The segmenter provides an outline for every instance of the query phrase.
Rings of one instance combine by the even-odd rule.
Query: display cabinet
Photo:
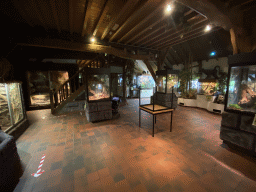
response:
[[[217,82],[217,80],[213,79],[208,79],[210,80],[204,79],[199,79],[198,82],[198,91],[197,91],[199,95],[213,95],[216,90]]]
[[[228,75],[227,91],[225,101],[225,111],[222,115],[222,118],[220,132],[220,137],[225,143],[237,145],[254,153],[256,152],[256,111],[256,58],[256,53],[240,53],[242,54],[233,55],[228,57],[229,70]]]
[[[22,93],[21,83],[13,82],[9,83],[0,83],[0,125],[2,129],[2,130],[6,132],[10,130],[14,127],[25,118],[25,111]]]
[[[165,70],[156,71],[156,76],[157,92],[162,93],[171,93],[172,91],[172,87],[174,88],[174,92],[177,92],[178,84],[178,74],[179,72],[175,70],[167,69]]]
[[[229,110],[236,110],[250,112],[255,113],[256,111],[256,62],[240,66],[236,65],[234,66],[230,66],[230,71],[229,76],[228,87],[227,102],[226,109]]]
[[[110,100],[110,69],[106,68],[96,69],[98,68],[92,69],[94,68],[88,68],[87,74],[86,77],[86,96],[87,102],[95,102],[99,101]]]
[[[164,113],[171,113],[170,132],[172,131],[172,114],[174,109],[173,108],[173,97],[171,97],[171,101],[169,102],[165,102],[166,101],[160,102],[154,99],[154,95],[152,98],[151,96],[151,102],[149,98],[145,98],[141,97],[141,90],[139,87],[139,126],[141,126],[141,110],[142,110],[152,115],[153,117],[153,126],[152,135],[154,138],[154,125],[156,122],[156,115]],[[156,86],[154,89],[153,87],[153,94],[156,95],[156,90],[158,90]],[[173,86],[172,88],[172,95],[173,93]],[[168,103],[172,104],[170,105],[168,105]],[[160,95],[164,95],[166,94],[162,94]]]
[[[94,122],[103,120],[108,119],[112,119],[112,112],[111,97],[110,95],[111,91],[110,72],[110,68],[99,68],[101,69],[95,68],[88,68],[86,78],[86,85],[85,83],[86,97],[85,108],[87,120],[90,122]]]

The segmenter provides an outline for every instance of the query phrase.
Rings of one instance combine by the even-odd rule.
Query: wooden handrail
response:
[[[76,82],[74,81],[81,72],[82,74],[82,76],[85,77],[85,74],[87,66],[84,66],[84,67],[74,74],[71,78],[66,81],[55,90],[51,90],[50,92],[51,110],[53,114],[55,110],[63,101],[64,101],[74,92],[78,90],[81,86],[80,83],[77,87],[76,84]],[[95,61],[93,60],[88,64],[90,64]],[[73,91],[71,90],[72,88],[73,90]],[[84,81],[84,78],[83,79]]]
[[[69,82],[73,80],[74,79],[76,79],[74,78],[78,76],[76,75],[80,75],[78,74],[84,71],[86,67],[84,67],[77,72],[70,78],[67,80],[61,85],[56,89],[54,93],[61,89],[66,83],[67,85],[67,82]],[[94,61],[93,59],[88,65]]]

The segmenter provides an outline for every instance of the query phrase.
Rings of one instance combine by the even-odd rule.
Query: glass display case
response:
[[[153,77],[151,75],[145,74],[143,75],[138,76],[137,83],[138,86],[143,89],[146,88],[154,89],[152,88],[155,87],[155,83]]]
[[[254,65],[232,66],[230,68],[230,76],[228,84],[228,92],[227,105],[227,109],[231,109],[235,110],[252,112],[255,113],[256,111],[256,63],[255,61]]]
[[[123,74],[121,74],[111,73],[111,97],[123,97]]]
[[[172,91],[172,87],[174,88],[174,92],[177,92],[178,86],[178,71],[168,69],[166,70],[161,70],[156,72],[156,76],[157,92],[164,93],[171,93]]]
[[[90,102],[104,100],[110,100],[110,69],[103,69],[105,68],[97,69],[92,69],[90,68],[87,73],[86,78],[87,79],[86,86],[86,94],[87,102]]]
[[[197,91],[200,96],[200,94],[203,95],[213,95],[217,88],[217,80],[213,80],[199,79],[198,82],[198,91]]]
[[[21,89],[21,84],[19,83],[0,83],[0,125],[3,131],[6,131],[10,129],[20,122],[22,120],[25,118],[25,113]]]

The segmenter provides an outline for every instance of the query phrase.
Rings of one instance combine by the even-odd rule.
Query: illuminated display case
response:
[[[137,83],[138,86],[143,89],[146,88],[154,89],[152,88],[155,87],[155,83],[153,77],[151,75],[145,74],[143,75],[138,76]]]
[[[249,112],[256,113],[256,61],[253,63],[247,64],[240,66],[234,65],[236,66],[230,66],[230,71],[229,76],[228,87],[227,102],[226,109],[229,110],[235,110]]]
[[[165,70],[161,70],[156,72],[156,76],[157,92],[162,93],[171,93],[172,91],[172,87],[174,88],[174,92],[177,92],[179,78],[178,80],[178,74],[179,72],[175,70],[167,69]]]
[[[10,130],[14,127],[25,118],[25,112],[23,100],[22,96],[21,85],[21,84],[16,82],[14,83],[0,83],[0,125],[3,131],[7,131]]]
[[[110,86],[110,69],[106,68],[96,69],[98,68],[93,69],[92,68],[88,69],[86,77],[86,94],[87,102],[91,102],[100,101],[110,100],[110,91],[111,93]]]
[[[199,79],[198,82],[198,94],[201,95],[199,94],[204,95],[213,95],[216,90],[217,82],[217,80],[213,79],[208,79],[210,80],[204,79]]]

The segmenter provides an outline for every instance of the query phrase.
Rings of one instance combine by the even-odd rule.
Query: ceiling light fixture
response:
[[[209,25],[207,25],[205,29],[205,32],[207,32],[211,30],[213,28]]]
[[[214,51],[210,53],[210,56],[215,56],[216,54],[216,52]]]

